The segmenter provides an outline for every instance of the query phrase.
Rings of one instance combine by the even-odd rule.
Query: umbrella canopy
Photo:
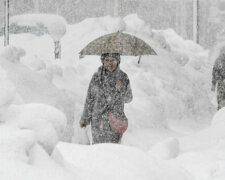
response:
[[[81,49],[80,55],[81,57],[87,55],[100,55],[104,53],[119,53],[120,55],[129,56],[153,55],[156,55],[156,52],[146,43],[142,40],[132,35],[120,32],[115,32],[117,33],[113,33],[102,36],[96,39],[91,42],[82,50]]]

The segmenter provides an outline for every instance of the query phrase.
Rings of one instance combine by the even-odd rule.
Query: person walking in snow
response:
[[[216,85],[217,87],[217,96],[218,110],[225,106],[225,47],[223,47],[220,51],[220,53],[218,57],[215,62],[214,67],[213,65],[212,80],[212,89],[210,90],[215,91],[216,89]]]
[[[109,120],[109,111],[115,116],[122,119],[126,119],[124,111],[124,103],[128,103],[131,102],[133,97],[129,79],[126,73],[125,73],[119,68],[120,60],[120,54],[116,53],[105,53],[101,55],[102,66],[99,67],[97,72],[93,74],[88,90],[86,100],[82,116],[80,122],[80,127],[83,128],[91,123],[92,135],[92,144],[103,143],[120,143],[122,137],[122,133],[115,132],[110,125]]]

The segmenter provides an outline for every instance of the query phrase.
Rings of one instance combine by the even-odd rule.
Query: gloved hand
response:
[[[80,123],[80,127],[82,128],[86,128],[86,124],[82,123]]]
[[[116,83],[116,89],[120,92],[121,92],[123,88],[123,84],[119,79]]]

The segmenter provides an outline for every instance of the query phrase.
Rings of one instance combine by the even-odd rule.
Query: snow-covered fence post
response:
[[[55,53],[55,59],[61,59],[61,50],[60,39],[65,35],[66,31],[66,24],[64,22],[58,21],[56,21],[52,23],[48,26],[48,31],[54,42],[55,48],[54,55]]]
[[[197,43],[199,43],[199,0],[193,0],[193,40]]]
[[[55,59],[61,59],[61,46],[60,41],[56,41],[54,42],[55,46]]]
[[[5,0],[4,3],[4,46],[10,45],[9,44],[9,0]]]

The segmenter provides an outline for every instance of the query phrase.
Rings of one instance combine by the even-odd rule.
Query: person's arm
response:
[[[216,84],[217,80],[216,82],[217,72],[216,70],[213,66],[212,79],[212,85],[211,90],[214,91],[215,91],[216,87]]]
[[[90,124],[92,118],[92,114],[94,103],[95,94],[94,93],[95,76],[94,74],[89,85],[89,86],[87,94],[86,101],[84,107],[83,113],[80,121],[80,125],[81,127],[85,127]]]
[[[124,79],[125,77],[125,79],[123,83],[121,82],[117,83],[117,85],[118,87],[117,86],[119,96],[122,98],[125,103],[128,103],[132,101],[133,97],[131,88],[129,79],[127,75],[125,75]]]
[[[129,79],[127,77],[128,81],[127,86],[126,86],[124,94],[124,102],[126,103],[130,103],[132,101],[133,97],[133,96],[130,83]]]

